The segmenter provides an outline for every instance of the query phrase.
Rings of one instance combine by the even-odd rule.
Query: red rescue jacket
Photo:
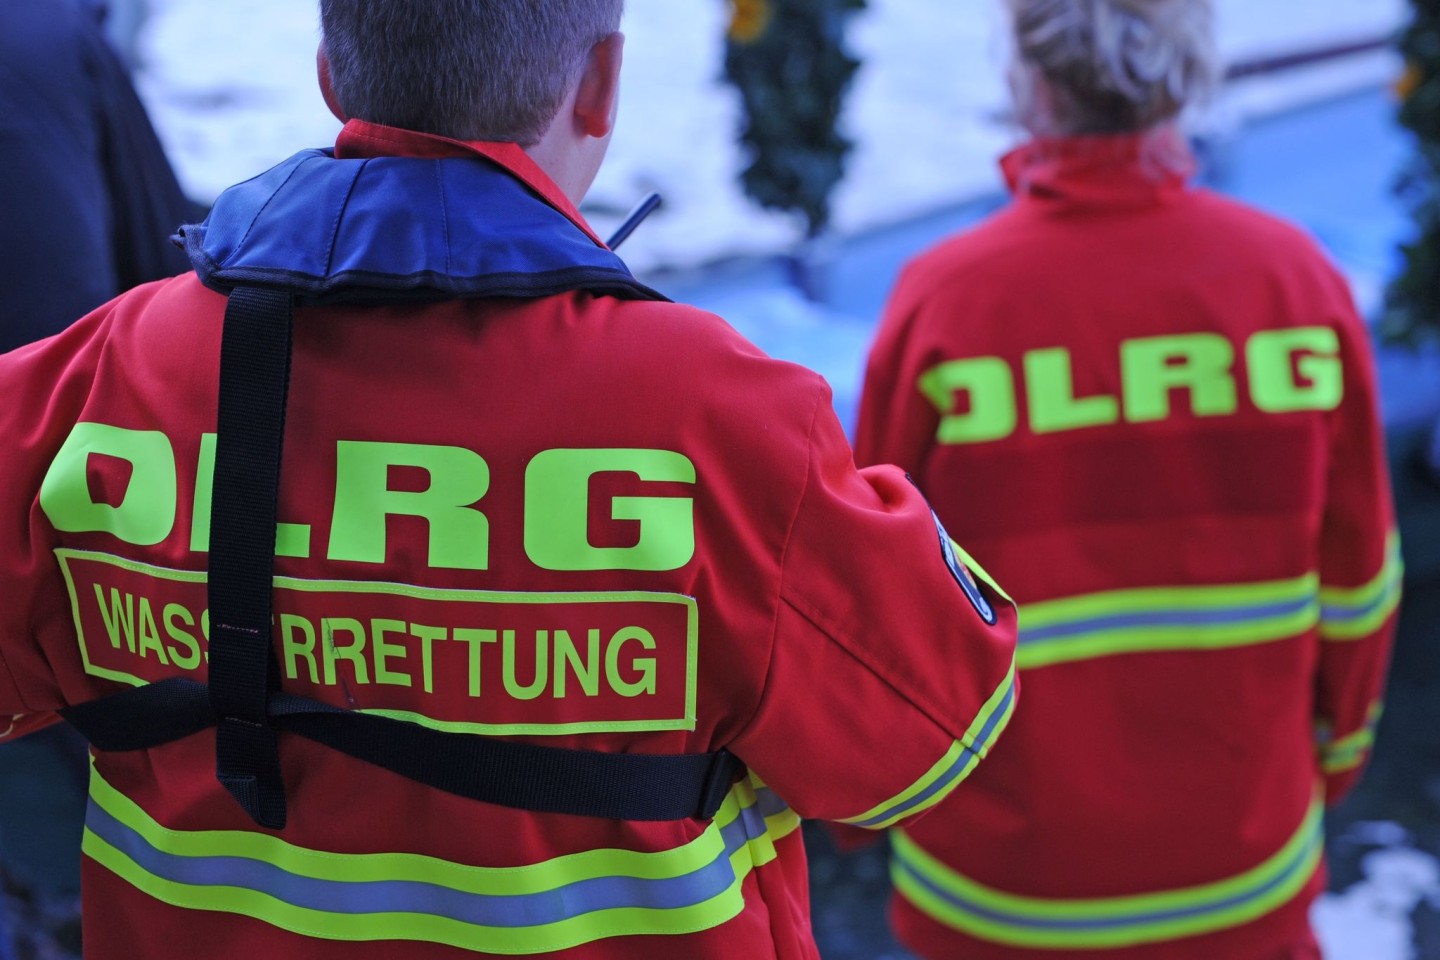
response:
[[[856,447],[860,463],[895,462],[909,469],[945,521],[1019,601],[1026,708],[997,757],[934,816],[894,836],[899,936],[925,957],[1255,960],[1308,955],[1306,909],[1321,882],[1321,811],[1355,780],[1372,738],[1399,590],[1399,562],[1367,334],[1342,279],[1306,237],[1269,217],[1185,184],[1190,155],[1174,134],[1032,143],[1005,160],[1015,203],[975,230],[942,243],[905,268],[870,356]]]
[[[282,833],[258,828],[216,781],[213,730],[149,751],[97,755],[83,843],[87,957],[443,958],[473,954],[577,957],[813,957],[799,817],[841,818],[881,827],[930,807],[970,773],[1008,720],[1014,700],[1013,609],[985,585],[982,620],[920,494],[894,467],[857,472],[819,376],[764,356],[716,317],[666,302],[618,299],[586,288],[624,269],[567,266],[611,257],[541,171],[513,144],[464,144],[352,122],[332,157],[316,152],[221,199],[194,253],[201,273],[142,287],[95,311],[62,335],[0,358],[0,593],[0,737],[43,726],[62,707],[172,676],[206,679],[206,556],[222,296],[201,282],[233,267],[281,269],[339,301],[299,308],[279,509],[274,646],[286,691],[447,731],[611,752],[702,753],[726,746],[749,766],[714,821],[639,823],[519,811],[456,798],[298,738],[281,737],[290,822]],[[379,284],[408,295],[432,283],[462,293],[436,303],[344,295]],[[574,280],[571,292],[525,295],[558,278]],[[501,284],[507,296],[465,296]]]

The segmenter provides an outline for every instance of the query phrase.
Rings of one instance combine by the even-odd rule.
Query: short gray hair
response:
[[[320,0],[322,27],[335,98],[350,117],[465,140],[501,140],[529,146],[541,138],[583,70],[587,54],[595,44],[619,29],[624,0]]]
[[[1015,90],[1020,118],[1030,128],[1053,126],[1035,132],[1063,135],[1109,134],[1144,130],[1177,117],[1189,105],[1205,98],[1213,88],[1218,70],[1214,37],[1212,0],[1007,0],[1013,25],[1018,63]],[[1034,79],[1042,78],[1051,94],[1050,110],[1044,111],[1035,98]]]

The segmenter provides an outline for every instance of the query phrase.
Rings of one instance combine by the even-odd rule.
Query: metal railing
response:
[[[1329,62],[1357,55],[1376,52],[1393,48],[1394,36],[1388,35],[1363,40],[1237,62],[1227,69],[1225,76],[1227,82],[1274,74],[1290,70]]]

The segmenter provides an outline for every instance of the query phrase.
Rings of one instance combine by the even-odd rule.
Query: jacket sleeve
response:
[[[56,336],[0,356],[0,437],[4,437],[5,453],[0,460],[0,596],[5,599],[0,605],[0,744],[53,723],[65,702],[50,662],[37,641],[34,626],[39,616],[68,615],[68,605],[54,589],[53,529],[42,518],[36,501],[47,469],[79,415],[89,394],[112,317],[112,304],[99,308]]]
[[[27,713],[17,685],[10,673],[2,657],[0,657],[0,745],[55,722],[56,716],[52,714],[35,714]]]
[[[1356,782],[1369,755],[1381,709],[1381,698],[1400,598],[1402,570],[1372,358],[1366,329],[1350,308],[1346,294],[1346,315],[1339,329],[1344,368],[1344,394],[1333,425],[1331,464],[1320,548],[1321,648],[1316,696],[1319,761],[1329,803],[1337,803]]]
[[[916,342],[911,332],[920,306],[910,292],[914,284],[908,272],[902,274],[887,305],[868,359],[860,403],[855,443],[855,460],[862,465],[893,463],[917,474],[922,468],[925,453],[933,444],[940,414],[918,389],[917,380],[920,373],[908,352]]]
[[[897,467],[857,471],[825,391],[811,430],[808,476],[786,545],[769,672],[759,709],[731,749],[800,815],[881,829],[932,807],[963,781],[988,752],[1009,721],[1017,693],[1014,659],[1016,615],[1007,597],[951,543],[921,495]]]

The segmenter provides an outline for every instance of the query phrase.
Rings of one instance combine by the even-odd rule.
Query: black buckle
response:
[[[743,763],[726,749],[722,748],[716,752],[707,772],[700,794],[700,802],[696,817],[703,820],[713,819],[729,794],[737,776],[744,768]]]

